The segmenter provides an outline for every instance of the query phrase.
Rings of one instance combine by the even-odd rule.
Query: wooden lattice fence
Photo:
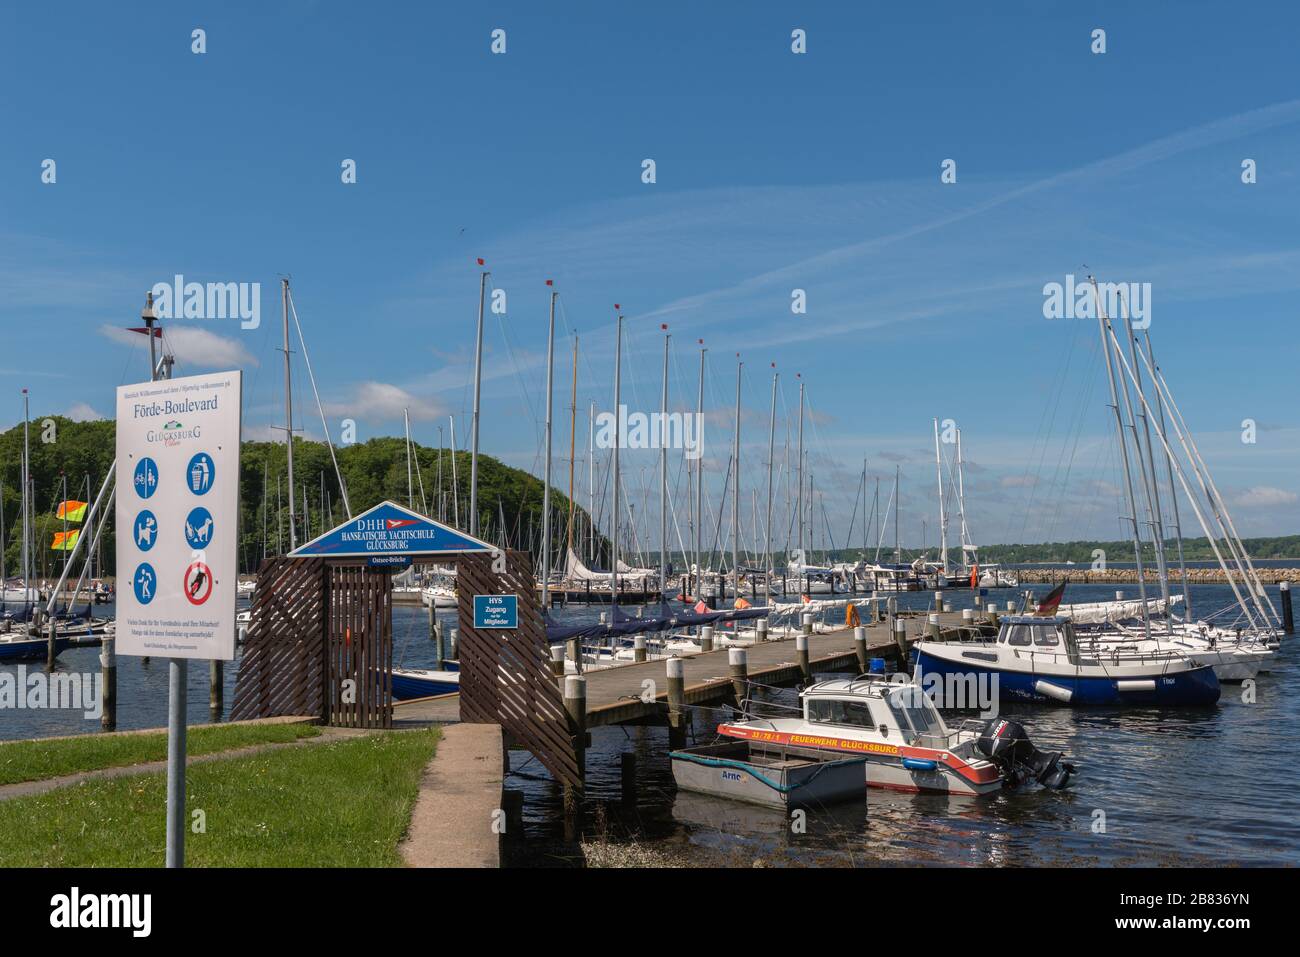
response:
[[[503,572],[493,570],[493,556],[483,553],[466,554],[457,558],[461,719],[468,722],[499,724],[517,744],[534,753],[556,780],[579,789],[582,785],[573,734],[555,677],[550,670],[549,648],[530,558],[525,552],[506,552]],[[474,629],[473,599],[475,595],[515,594],[518,599],[518,629]]]

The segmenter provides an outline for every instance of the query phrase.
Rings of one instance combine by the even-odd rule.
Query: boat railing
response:
[[[774,719],[785,717],[802,717],[803,713],[802,707],[783,704],[764,699],[756,699],[747,695],[738,702],[739,710],[744,720],[754,722],[766,722],[770,724]]]

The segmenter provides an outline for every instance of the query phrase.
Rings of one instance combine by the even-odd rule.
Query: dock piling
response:
[[[811,612],[803,612],[801,615],[801,630],[802,636],[811,636],[813,633],[813,623],[814,617]]]
[[[635,662],[643,662],[647,660],[646,641],[644,635],[636,635],[634,639],[633,657]]]
[[[1294,634],[1294,623],[1290,581],[1284,581],[1280,583],[1280,594],[1282,610],[1283,628],[1286,634]]]
[[[942,590],[936,590],[935,594],[934,609],[937,612],[941,613],[945,611],[944,603],[944,599]]]
[[[811,676],[809,645],[808,634],[802,634],[796,637],[796,648],[799,668],[802,676],[805,681],[809,680]]]
[[[866,674],[868,669],[868,662],[866,638],[866,629],[862,626],[858,626],[854,628],[854,644],[858,667],[859,674]]]
[[[714,630],[711,625],[705,625],[701,627],[700,636],[700,646],[702,652],[711,652],[713,649],[713,642]]]
[[[107,634],[102,640],[100,657],[102,690],[101,730],[110,732],[116,730],[116,679],[115,638]]]
[[[926,636],[933,640],[940,640],[941,636],[941,626],[940,617],[938,613],[933,613],[928,616],[926,628]]]
[[[46,671],[54,671],[57,653],[56,650],[56,624],[52,618],[46,625],[47,633],[47,654]]]
[[[894,638],[901,660],[905,663],[908,655],[906,631],[906,623],[904,619],[895,618],[893,622],[893,630]]]
[[[676,657],[669,657],[666,663],[669,734],[670,747],[678,748],[684,745],[686,737],[685,732],[686,722],[684,672],[682,660]]]
[[[224,709],[224,686],[223,682],[224,662],[218,659],[212,659],[209,663],[209,718],[211,723],[220,723]]]
[[[736,704],[738,709],[747,694],[747,653],[744,647],[729,647],[728,652],[728,658],[729,670]]]
[[[551,667],[552,673],[559,681],[562,686],[565,673],[565,661],[564,648],[559,645],[554,645],[550,647],[551,659]]]
[[[768,620],[765,618],[761,618],[756,621],[756,641],[760,642],[768,640]]]
[[[580,674],[582,671],[582,667],[580,643],[578,638],[569,638],[566,643],[568,660],[574,663],[576,672]]]
[[[563,696],[565,709],[569,717],[580,776],[585,780],[585,754],[587,737],[586,724],[586,701],[587,697],[586,678],[581,675],[566,675]]]

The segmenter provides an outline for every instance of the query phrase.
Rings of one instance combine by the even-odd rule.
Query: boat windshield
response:
[[[809,699],[808,704],[808,719],[813,722],[873,728],[874,724],[867,702],[829,699]]]
[[[941,737],[946,733],[943,724],[933,704],[919,687],[912,686],[898,689],[890,695],[889,699],[892,710],[905,714],[917,736],[928,736]]]

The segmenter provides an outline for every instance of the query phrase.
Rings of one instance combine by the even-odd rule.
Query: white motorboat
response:
[[[1051,788],[1065,788],[1075,769],[1059,752],[1043,753],[1034,748],[1021,725],[1004,719],[972,719],[951,730],[921,686],[902,675],[869,675],[850,680],[838,679],[816,682],[800,692],[801,708],[789,709],[745,702],[745,719],[718,725],[719,735],[748,741],[752,747],[798,747],[866,756],[866,786],[979,797],[1034,779]],[[757,708],[793,711],[787,717],[767,717],[756,714]]]

